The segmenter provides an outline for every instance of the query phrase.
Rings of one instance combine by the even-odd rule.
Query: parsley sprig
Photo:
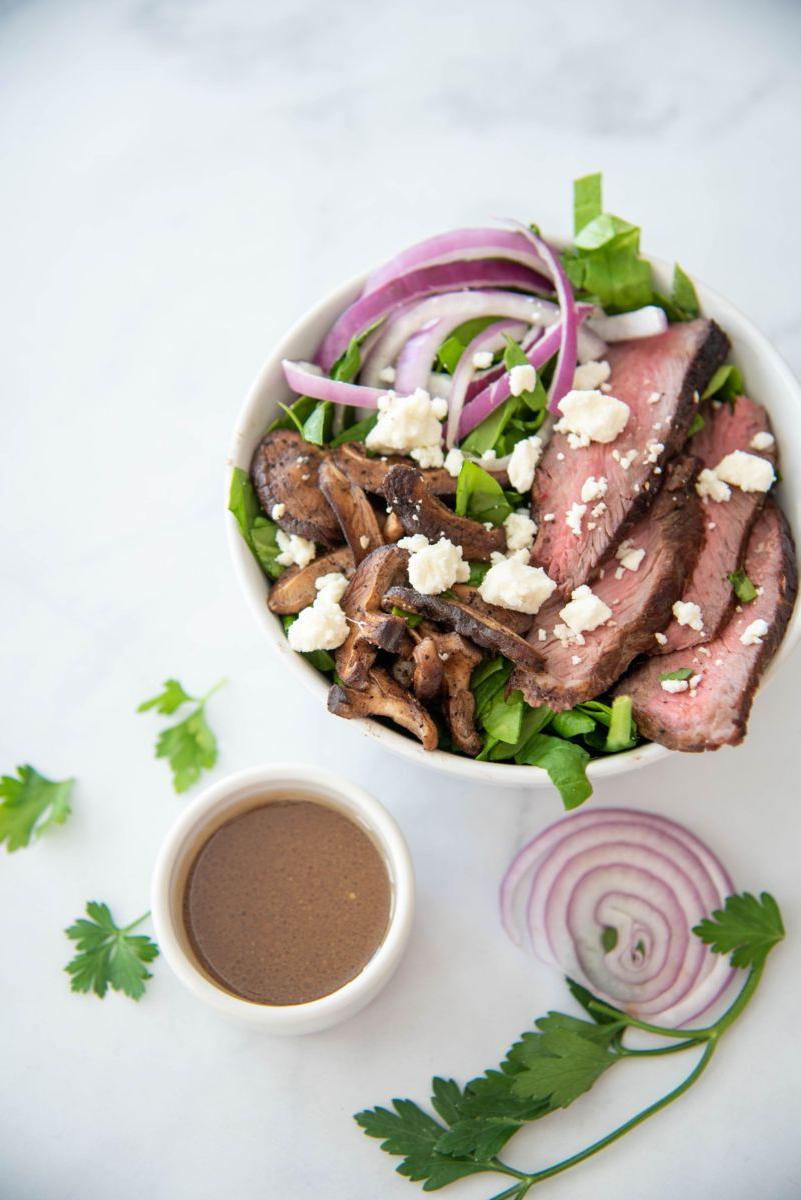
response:
[[[41,775],[30,764],[17,767],[17,777],[6,775],[0,776],[0,845],[5,841],[9,853],[28,845],[50,826],[64,823],[71,812],[70,799],[75,780],[52,781]]]
[[[131,932],[148,917],[149,912],[124,927],[117,926],[107,904],[91,900],[86,906],[88,919],[81,917],[65,930],[66,935],[76,943],[77,953],[64,969],[71,977],[71,990],[80,993],[93,992],[102,999],[110,986],[137,1001],[144,993],[146,981],[152,977],[146,966],[160,954],[157,945],[146,935],[135,935]]]
[[[423,1191],[433,1191],[478,1172],[499,1175],[514,1182],[492,1200],[523,1200],[533,1186],[592,1157],[680,1097],[702,1076],[721,1038],[746,1007],[759,984],[767,956],[785,935],[779,907],[768,893],[729,896],[723,907],[692,930],[714,953],[729,955],[733,966],[748,969],[748,976],[733,1003],[714,1024],[694,1029],[674,1029],[643,1022],[600,1000],[580,984],[568,980],[569,989],[590,1020],[554,1011],[541,1018],[510,1049],[498,1068],[491,1069],[461,1088],[455,1081],[436,1077],[432,1082],[431,1104],[439,1121],[410,1100],[394,1099],[391,1108],[379,1107],[358,1113],[354,1118],[367,1135],[381,1140],[382,1150],[401,1159],[397,1172],[422,1184]],[[567,1158],[531,1173],[516,1170],[497,1156],[507,1142],[522,1126],[569,1106],[610,1069],[624,1059],[678,1053],[688,1049],[702,1050],[692,1070],[678,1086],[600,1139]],[[623,1038],[629,1027],[655,1035],[669,1043],[647,1048],[628,1047]]]
[[[167,679],[164,684],[162,692],[143,702],[136,708],[139,713],[153,710],[163,715],[170,715],[186,704],[195,704],[192,712],[181,721],[161,731],[156,742],[156,757],[168,759],[172,770],[174,790],[178,793],[184,792],[196,782],[203,770],[212,768],[216,763],[218,751],[216,738],[206,720],[205,707],[209,699],[227,681],[221,680],[203,696],[199,698],[189,695],[177,679]]]

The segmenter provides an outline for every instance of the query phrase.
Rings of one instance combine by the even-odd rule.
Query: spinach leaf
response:
[[[713,375],[702,396],[703,401],[714,396],[717,400],[728,402],[733,405],[737,397],[745,392],[745,386],[742,374],[737,367],[731,364],[727,364],[718,368]]]
[[[490,523],[496,526],[500,526],[512,510],[498,481],[476,463],[465,461],[461,468],[457,482],[455,512],[461,516],[467,516],[481,523]]]
[[[302,656],[308,661],[318,670],[324,673],[333,672],[336,665],[333,657],[327,650],[316,650],[308,652],[302,652]],[[297,614],[283,616],[282,622],[286,633],[298,618]]]
[[[264,516],[254,488],[247,472],[241,468],[234,468],[231,478],[228,508],[237,520],[241,534],[264,571],[273,579],[277,579],[285,568],[276,561],[280,552],[276,538],[278,526]]]
[[[379,413],[375,412],[349,426],[332,438],[329,444],[332,449],[349,442],[358,441],[363,442],[367,435],[377,422]]]
[[[743,568],[739,568],[727,577],[732,586],[738,599],[742,603],[752,603],[757,597],[758,593],[756,588]]]
[[[453,374],[466,347],[477,335],[498,319],[496,316],[470,319],[456,328],[453,332],[442,344],[437,353],[437,369],[448,374]]]
[[[594,173],[575,180],[574,185],[574,234],[578,235],[585,227],[602,214],[602,173]]]
[[[586,767],[590,758],[590,754],[576,743],[539,732],[534,734],[515,757],[517,763],[544,767],[559,792],[565,808],[569,810],[578,807],[592,794],[592,787],[586,775]]]
[[[572,738],[589,732],[596,728],[596,723],[593,718],[577,709],[572,709],[554,714],[550,727],[560,736],[564,738]]]

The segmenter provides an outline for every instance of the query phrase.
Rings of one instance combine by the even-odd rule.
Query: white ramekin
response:
[[[801,386],[777,351],[749,319],[715,291],[694,279],[703,314],[718,321],[732,341],[732,359],[742,370],[752,397],[766,406],[778,439],[784,481],[777,490],[797,544],[801,544]],[[336,317],[358,296],[368,275],[361,275],[340,287],[310,310],[289,331],[269,355],[247,395],[236,422],[226,470],[226,502],[232,466],[248,469],[254,450],[270,422],[279,414],[279,402],[290,403],[292,398],[280,365],[283,358],[309,360]],[[546,772],[538,767],[478,761],[438,750],[426,752],[416,740],[369,718],[350,722],[379,745],[416,763],[477,783],[496,786],[553,787]],[[281,621],[267,609],[268,582],[241,536],[234,517],[226,513],[229,547],[238,582],[261,630],[287,669],[300,677],[324,710],[329,682],[300,655],[290,650]],[[588,775],[593,782],[630,771],[655,762],[673,753],[654,742],[629,751],[596,759],[589,764]],[[801,604],[797,605],[780,647],[764,677],[766,682],[789,656],[801,637]],[[662,260],[651,258],[655,281],[662,292],[669,293],[672,268]],[[554,245],[564,246],[563,240],[552,238]]]
[[[230,775],[209,787],[185,809],[168,833],[157,859],[152,882],[151,911],[159,947],[176,976],[193,994],[225,1015],[279,1036],[316,1032],[341,1022],[368,1004],[389,981],[400,961],[410,936],[414,907],[414,875],[407,845],[395,820],[375,798],[356,785],[330,772],[299,764],[278,763],[252,768]],[[377,846],[387,866],[391,890],[391,910],[386,936],[361,973],[334,993],[306,1003],[281,1006],[254,1003],[227,992],[207,975],[191,951],[182,918],[183,892],[189,868],[203,840],[251,797],[284,797],[288,795],[320,800],[342,812],[365,830]]]

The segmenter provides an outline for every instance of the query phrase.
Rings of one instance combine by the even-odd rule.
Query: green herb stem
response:
[[[144,913],[144,914],[121,930],[121,934],[127,934],[141,924],[150,917],[150,909]]]

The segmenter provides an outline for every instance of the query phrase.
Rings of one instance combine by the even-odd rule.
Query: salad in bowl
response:
[[[281,359],[282,388],[270,377],[271,404],[260,385],[238,432],[228,503],[238,532],[270,586],[266,604],[292,653],[302,655],[325,683],[330,713],[397,729],[425,751],[462,760],[543,769],[572,808],[591,794],[589,775],[617,756],[644,757],[658,748],[703,752],[742,741],[756,689],[790,624],[797,584],[793,535],[774,493],[779,476],[777,438],[762,396],[750,394],[719,312],[709,313],[679,265],[667,290],[639,248],[639,229],[602,210],[600,175],[575,182],[575,242],[560,249],[532,226],[457,230],[419,243],[371,273],[326,322],[311,361],[292,354]]]

